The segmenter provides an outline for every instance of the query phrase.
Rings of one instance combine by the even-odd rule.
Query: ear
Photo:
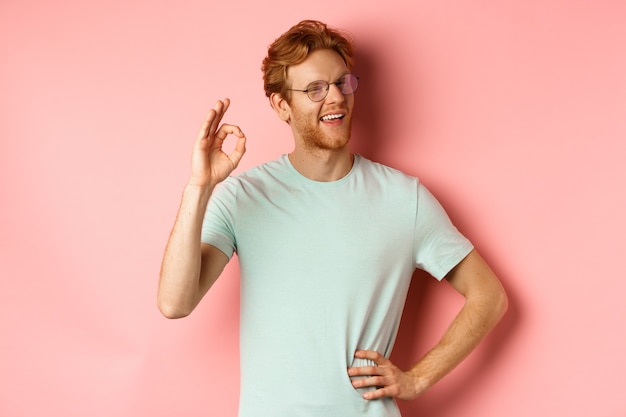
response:
[[[291,115],[290,107],[286,99],[282,97],[279,93],[272,93],[270,97],[270,103],[272,107],[275,111],[280,119],[290,124],[290,113]]]

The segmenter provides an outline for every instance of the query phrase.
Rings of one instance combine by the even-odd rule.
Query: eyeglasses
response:
[[[292,91],[306,92],[309,99],[314,102],[318,102],[324,100],[328,94],[330,85],[336,85],[342,94],[347,95],[354,93],[357,90],[359,77],[353,74],[348,73],[340,77],[338,81],[331,83],[321,80],[311,82],[305,90],[293,89],[286,89]]]

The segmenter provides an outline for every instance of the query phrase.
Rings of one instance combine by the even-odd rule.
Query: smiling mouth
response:
[[[345,114],[328,114],[330,115],[326,115],[320,118],[321,121],[331,121],[341,119],[345,117]]]

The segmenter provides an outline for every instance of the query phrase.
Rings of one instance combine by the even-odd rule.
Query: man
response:
[[[417,179],[353,154],[348,147],[358,78],[351,73],[353,46],[347,38],[319,21],[303,21],[278,38],[270,47],[263,63],[265,91],[274,110],[292,129],[295,145],[291,153],[236,176],[230,176],[245,152],[246,137],[238,126],[220,123],[231,102],[220,100],[208,115],[194,145],[191,174],[164,256],[158,292],[159,309],[169,318],[185,317],[196,307],[236,251],[241,268],[241,372],[240,417],[400,416],[395,399],[413,400],[459,364],[500,319],[507,307],[507,298],[497,278],[466,239],[454,227],[439,204]],[[425,270],[439,280],[444,279],[465,297],[465,303],[440,342],[411,369],[402,371],[389,361],[411,277],[416,267]],[[222,152],[222,144],[230,134],[238,141],[230,156]]]

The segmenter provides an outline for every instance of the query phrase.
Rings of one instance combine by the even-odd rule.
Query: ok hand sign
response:
[[[213,187],[228,177],[233,170],[237,167],[245,151],[246,137],[238,126],[227,124],[219,125],[230,104],[230,99],[217,102],[214,108],[210,110],[199,133],[193,148],[192,159],[190,185]],[[223,151],[222,146],[227,136],[231,134],[237,136],[237,142],[233,151],[229,155]]]

